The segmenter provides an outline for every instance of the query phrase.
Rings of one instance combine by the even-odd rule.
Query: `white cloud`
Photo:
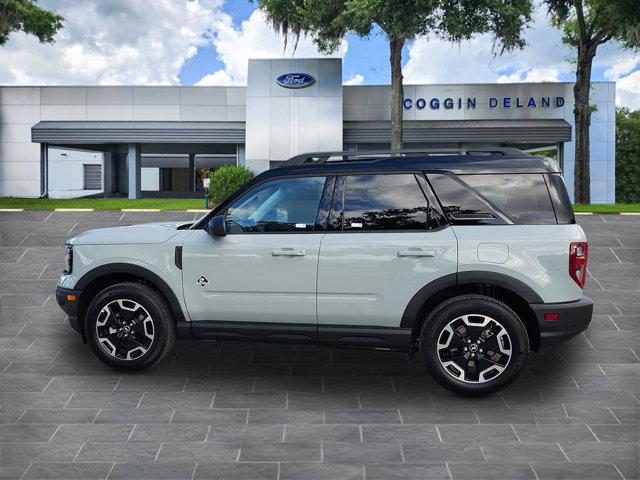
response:
[[[633,110],[640,109],[640,70],[637,70],[630,74],[617,80],[616,85],[616,103],[619,105],[625,106]]]
[[[560,70],[553,68],[534,68],[530,69],[521,69],[509,75],[501,75],[496,79],[497,83],[508,83],[531,82],[533,83],[538,82],[555,82],[560,81]]]
[[[210,30],[227,15],[222,12],[222,0],[111,0],[107,2],[100,0],[43,0],[42,5],[60,12],[65,18],[65,27],[57,35],[55,45],[41,44],[35,38],[16,32],[7,44],[0,49],[0,84],[179,84],[178,75],[185,61],[197,53],[197,47],[207,43]]]
[[[353,77],[343,82],[343,85],[362,85],[364,82],[364,76],[360,74],[355,74]]]
[[[235,84],[246,84],[247,74],[247,62],[249,58],[312,57],[321,56],[311,39],[302,36],[294,52],[290,40],[288,49],[283,52],[284,38],[271,28],[261,11],[255,10],[247,20],[242,22],[239,28],[236,28],[230,18],[221,17],[216,23],[213,36],[212,43],[216,50],[219,58],[225,67],[202,78],[197,84],[217,85],[230,83]],[[348,43],[345,39],[332,57],[344,57],[348,48]]]

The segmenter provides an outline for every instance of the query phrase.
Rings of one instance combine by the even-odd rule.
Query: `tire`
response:
[[[140,283],[125,282],[113,285],[104,289],[95,296],[88,307],[85,317],[85,330],[89,344],[97,357],[105,364],[119,371],[138,371],[148,368],[163,359],[172,348],[175,338],[173,317],[165,299],[152,288]]]
[[[440,304],[428,315],[421,329],[419,346],[422,359],[430,373],[439,384],[457,394],[467,396],[481,396],[495,392],[507,386],[517,377],[523,366],[529,347],[529,342],[526,330],[522,322],[513,310],[505,304],[493,298],[479,295],[462,295],[450,299]]]

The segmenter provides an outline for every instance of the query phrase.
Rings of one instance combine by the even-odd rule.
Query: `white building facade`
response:
[[[245,165],[257,174],[294,155],[305,152],[389,147],[390,139],[391,92],[389,86],[343,86],[341,59],[264,59],[249,61],[247,87],[148,87],[142,86],[0,87],[0,197],[93,196],[201,196],[202,180],[210,170],[226,164]],[[404,114],[404,144],[408,148],[510,146],[533,152],[545,149],[556,149],[571,194],[573,183],[574,144],[572,83],[405,85]],[[590,100],[595,107],[590,128],[591,150],[591,198],[593,203],[615,202],[615,82],[593,82]]]

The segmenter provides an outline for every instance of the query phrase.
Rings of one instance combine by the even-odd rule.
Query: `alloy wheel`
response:
[[[118,299],[108,303],[101,309],[96,322],[96,333],[99,344],[108,354],[120,360],[131,360],[139,358],[151,348],[155,337],[155,329],[153,320],[146,309],[137,302],[126,299]]]
[[[442,366],[446,372],[457,380],[469,383],[483,383],[493,380],[503,372],[511,360],[512,352],[512,341],[506,329],[496,320],[485,315],[477,314],[470,314],[457,317],[446,325],[439,334],[437,345],[438,357]]]

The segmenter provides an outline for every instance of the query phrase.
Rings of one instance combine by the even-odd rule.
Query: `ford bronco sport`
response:
[[[254,178],[196,223],[161,223],[89,230],[67,241],[67,267],[57,286],[57,301],[68,315],[71,324],[104,363],[121,370],[139,370],[159,362],[172,347],[175,337],[308,343],[401,351],[419,354],[432,376],[446,388],[464,395],[480,395],[498,390],[516,378],[529,351],[537,352],[586,330],[591,319],[593,303],[581,295],[586,276],[588,248],[584,232],[575,220],[558,164],[547,158],[529,156],[513,148],[488,151],[414,151],[330,152],[301,155]]]

